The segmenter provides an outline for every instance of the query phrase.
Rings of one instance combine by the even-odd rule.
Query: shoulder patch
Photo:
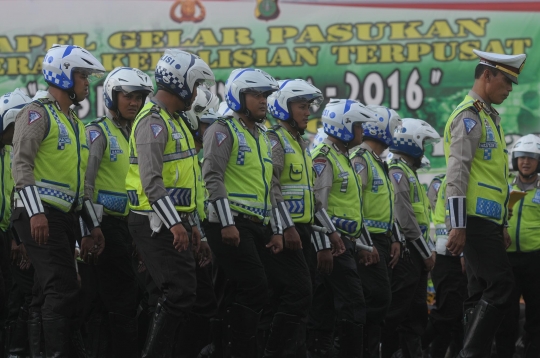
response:
[[[158,124],[150,124],[150,126],[154,136],[154,138],[158,138],[157,137],[163,130],[163,126],[162,126]]]
[[[477,124],[477,123],[474,119],[468,118],[463,118],[464,126],[465,124],[466,133],[469,134],[472,130]]]
[[[440,188],[441,184],[440,182],[437,182],[433,184],[434,189],[436,193],[438,193]]]
[[[94,143],[95,140],[101,136],[101,132],[97,130],[90,130],[89,132],[90,142],[93,143]]]
[[[28,113],[28,123],[29,125],[42,118],[41,114],[33,110],[29,110]]]
[[[403,174],[401,173],[393,173],[392,175],[397,183],[399,184],[403,176]]]
[[[313,160],[313,168],[318,176],[320,176],[326,167],[327,163],[327,159],[323,158],[317,158]]]
[[[366,167],[362,164],[357,162],[358,163],[354,163],[355,170],[357,174],[361,173],[365,168]]]
[[[279,142],[279,141],[275,139],[272,139],[270,140],[272,148],[274,148]]]
[[[216,131],[215,134],[215,138],[217,142],[218,148],[224,141],[224,140],[228,138],[227,134],[223,132],[219,131]]]

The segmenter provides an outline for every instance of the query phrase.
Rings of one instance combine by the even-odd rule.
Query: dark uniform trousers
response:
[[[211,248],[216,257],[217,263],[228,280],[225,296],[220,306],[221,312],[231,304],[236,303],[247,307],[254,311],[258,312],[264,308],[272,307],[274,313],[279,312],[292,315],[303,316],[307,315],[311,300],[311,286],[308,269],[302,251],[285,250],[278,254],[273,254],[265,247],[272,234],[269,228],[244,218],[235,217],[235,225],[240,234],[240,243],[238,247],[222,243],[221,228],[219,224],[209,223],[206,232]],[[272,292],[270,302],[268,292],[269,285]]]
[[[174,316],[185,317],[195,302],[196,281],[195,270],[195,263],[190,244],[187,250],[179,252],[173,247],[173,234],[163,226],[159,232],[153,238],[148,216],[131,212],[129,216],[129,230],[144,260],[147,270],[160,292],[162,304],[165,311]]]
[[[511,264],[516,282],[515,287],[510,296],[510,308],[505,317],[496,336],[497,348],[498,357],[510,357],[513,355],[519,330],[520,298],[522,294],[525,301],[525,321],[524,328],[526,335],[525,344],[529,343],[536,347],[536,352],[540,351],[540,281],[539,277],[540,271],[540,251],[515,253],[514,252],[508,253],[508,257]]]
[[[46,217],[48,221],[49,237],[46,244],[38,245],[31,236],[30,221],[25,208],[15,208],[12,217],[14,226],[20,239],[24,243],[29,256],[35,269],[35,277],[33,291],[33,298],[30,310],[37,312],[41,310],[43,321],[61,318],[72,318],[75,313],[79,288],[74,260],[75,241],[81,237],[78,215],[74,213],[64,213],[47,205],[44,205]]]
[[[484,300],[488,303],[503,311],[509,307],[510,303],[510,297],[514,289],[515,283],[510,263],[505,248],[503,236],[503,226],[481,218],[468,216],[467,218],[466,239],[464,250],[468,283],[468,297],[465,303],[466,307],[474,307],[480,299]]]
[[[444,357],[447,349],[452,340],[459,344],[456,347],[457,351],[461,350],[463,338],[463,328],[462,324],[463,312],[463,304],[467,296],[467,277],[462,271],[461,261],[460,257],[449,256],[437,254],[435,267],[431,272],[431,276],[434,286],[436,294],[435,295],[436,307],[431,310],[429,320],[432,327],[426,334],[430,334],[432,336],[427,338],[432,341],[431,352],[432,357]]]
[[[11,269],[9,264],[10,262],[11,240],[11,235],[7,232],[0,230],[0,323],[2,326],[8,315],[8,309],[9,293],[11,286]]]
[[[404,353],[420,349],[420,336],[422,335],[427,323],[427,281],[428,273],[425,269],[424,261],[419,253],[412,243],[407,242],[407,247],[410,252],[410,258],[401,258],[393,270],[391,287],[392,293],[391,303],[386,318],[382,336],[382,357],[385,358],[391,357],[393,353],[401,347]],[[406,342],[412,346],[405,346]]]
[[[311,310],[309,314],[308,327],[311,330],[333,332],[336,320],[340,322],[346,320],[358,325],[363,325],[366,321],[366,305],[363,293],[361,280],[357,270],[355,243],[349,240],[344,238],[345,252],[333,259],[333,269],[330,275],[318,273],[315,279],[314,286],[313,302]]]

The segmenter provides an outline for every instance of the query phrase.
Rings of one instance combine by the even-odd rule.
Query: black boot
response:
[[[245,306],[234,303],[227,308],[225,320],[226,324],[224,334],[225,341],[224,348],[226,357],[237,358],[252,358],[257,356],[257,345],[256,338],[257,328],[260,317],[260,312],[256,312]]]
[[[21,356],[29,356],[28,337],[28,319],[29,313],[27,308],[23,306],[20,308],[17,320],[14,327],[10,344],[9,345],[9,352],[10,356],[18,357]]]
[[[273,319],[269,335],[263,357],[266,358],[276,357],[291,358],[295,357],[298,349],[299,336],[299,332],[301,317],[294,315],[290,315],[283,313],[276,313]]]
[[[363,330],[363,353],[364,351],[363,358],[380,358],[380,349],[381,327],[378,325],[372,325],[368,326],[366,325]]]
[[[325,358],[334,357],[335,353],[333,347],[333,331],[313,330],[308,331],[307,347],[308,353],[308,357],[313,358]]]
[[[133,358],[138,357],[137,346],[137,319],[134,317],[129,317],[119,314],[109,312],[109,325],[110,329],[112,346],[114,354],[117,357]]]
[[[70,337],[71,331],[70,319],[63,317],[57,317],[59,318],[42,320],[43,332],[44,332],[47,358],[62,358],[71,357],[69,354]]]
[[[186,324],[178,328],[175,335],[175,343],[173,349],[173,357],[178,358],[191,358],[196,357],[203,348],[210,344],[210,320],[206,317],[193,313],[189,313],[187,319]]]
[[[357,325],[350,321],[346,320],[342,320],[339,322],[340,342],[340,349],[338,357],[341,358],[362,358],[363,354],[363,325]]]
[[[172,315],[165,310],[161,303],[158,303],[151,323],[149,329],[145,346],[142,353],[142,357],[162,357],[166,358],[171,357],[173,344],[173,338],[179,325],[181,324],[185,324],[185,318]]]
[[[35,311],[30,311],[28,321],[28,336],[30,355],[33,358],[42,358],[41,351],[41,337],[42,323],[41,312]]]
[[[215,318],[210,320],[211,339],[211,343],[204,347],[200,352],[197,358],[223,358],[223,347],[222,343],[223,337],[223,326],[222,328],[223,320]]]
[[[471,319],[467,324],[463,347],[458,357],[481,357],[488,354],[494,336],[504,316],[502,312],[494,306],[481,299],[475,307]]]

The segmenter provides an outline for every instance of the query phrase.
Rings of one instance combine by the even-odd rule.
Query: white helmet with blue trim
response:
[[[516,143],[513,148],[511,157],[513,170],[518,170],[517,158],[522,157],[529,157],[540,161],[540,137],[533,134],[529,134],[520,138]],[[536,171],[540,173],[540,162]]]
[[[426,122],[420,119],[408,118],[404,118],[402,121],[402,126],[395,131],[393,141],[389,151],[402,153],[410,156],[414,158],[419,159],[423,156],[426,146],[439,142],[441,138],[440,136],[434,128]]]
[[[118,67],[109,73],[104,82],[103,89],[104,102],[106,107],[110,110],[117,111],[117,94],[114,92],[122,92],[126,94],[133,92],[143,92],[143,106],[147,96],[153,92],[154,88],[150,77],[145,73],[138,69],[129,67]]]
[[[320,127],[322,128],[318,128],[317,134],[315,136],[312,143],[311,150],[315,149],[316,147],[326,139],[328,135],[324,132],[324,128]]]
[[[364,137],[373,139],[383,143],[387,147],[392,144],[393,135],[397,127],[401,126],[401,119],[399,115],[395,110],[383,106],[370,105],[366,106],[377,114],[377,122],[371,123],[367,123],[364,126]]]
[[[155,79],[158,87],[169,92],[177,95],[185,102],[186,106],[190,105],[195,87],[201,84],[211,87],[215,84],[215,77],[211,69],[202,59],[195,55],[178,49],[167,49],[158,62],[155,71]]]
[[[268,111],[275,119],[287,121],[291,118],[290,102],[303,102],[305,101],[313,105],[318,106],[321,104],[324,98],[320,90],[303,79],[296,79],[292,80],[288,80],[278,81],[279,86],[279,90],[271,94],[268,98],[267,103]]]
[[[95,57],[86,50],[78,46],[70,45],[62,45],[54,44],[48,51],[43,59],[42,70],[45,80],[50,85],[68,91],[72,89],[74,85],[73,71],[81,72],[89,76],[101,76],[105,73],[105,68]]]
[[[201,116],[211,110],[215,113],[217,110],[219,105],[219,101],[218,97],[209,90],[203,87],[199,87],[196,97],[189,111],[184,112],[189,123],[188,123],[192,130],[196,130],[198,127],[198,123],[200,119],[201,121]]]
[[[278,90],[279,86],[277,81],[274,78],[264,71],[254,68],[240,68],[232,71],[225,85],[225,99],[229,108],[236,112],[242,113],[246,110],[245,101],[245,92],[256,92],[268,95]]]
[[[429,159],[424,155],[423,155],[421,159],[420,168],[421,169],[423,169],[427,171],[431,169],[431,163]]]
[[[233,116],[233,112],[229,107],[226,101],[222,101],[219,105],[219,107],[217,113],[219,116],[224,117],[229,117]]]
[[[338,139],[345,143],[351,142],[354,138],[354,132],[353,127],[354,123],[359,123],[376,122],[377,120],[376,113],[371,110],[358,101],[346,99],[336,99],[330,101],[325,108],[321,119],[323,124],[324,132],[329,135]]]
[[[33,100],[20,89],[18,88],[11,92],[7,93],[0,97],[0,135],[4,133],[4,132],[10,124],[14,123],[15,118],[18,113],[24,106]]]

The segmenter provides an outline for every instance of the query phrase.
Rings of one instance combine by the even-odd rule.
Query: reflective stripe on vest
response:
[[[531,190],[527,191],[527,195],[514,205],[513,210],[513,215],[509,222],[508,232],[512,238],[512,242],[507,251],[512,252],[528,252],[540,250],[540,238],[539,234],[540,230],[540,189],[537,181],[537,185]],[[517,185],[513,185],[513,190],[522,191]]]

